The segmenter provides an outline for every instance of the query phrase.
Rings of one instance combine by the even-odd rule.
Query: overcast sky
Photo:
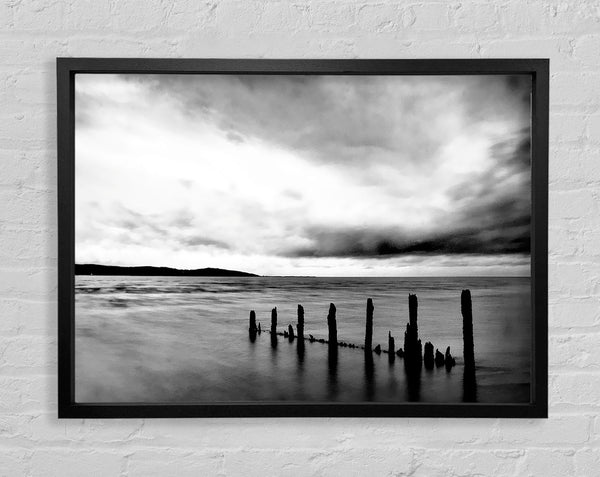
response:
[[[121,265],[149,265],[188,268],[219,267],[269,275],[376,276],[466,275],[529,275],[530,173],[530,78],[515,76],[321,76],[81,75],[76,76],[76,262]]]

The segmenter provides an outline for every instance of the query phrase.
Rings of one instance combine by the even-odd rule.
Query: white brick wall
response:
[[[0,474],[9,476],[152,475],[390,475],[457,476],[486,475],[600,475],[600,96],[600,1],[517,0],[477,1],[303,0],[173,1],[165,0],[1,0],[0,9],[0,386]],[[56,56],[391,58],[540,56],[551,58],[550,201],[550,418],[544,421],[403,419],[286,419],[61,421],[56,420],[56,165],[54,60]]]

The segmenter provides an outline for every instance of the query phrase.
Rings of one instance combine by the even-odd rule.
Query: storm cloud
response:
[[[418,274],[433,262],[459,273],[527,274],[530,248],[530,79],[525,76],[393,76],[78,75],[76,85],[76,134],[77,164],[76,251],[77,261],[129,265],[162,265],[188,268],[210,266],[240,269],[262,274],[346,274],[379,273]]]
[[[201,124],[206,121],[218,126],[233,143],[252,136],[297,151],[305,157],[324,162],[331,162],[364,167],[366,162],[383,162],[393,165],[409,162],[423,166],[435,160],[437,151],[459,134],[473,133],[501,122],[528,124],[530,83],[529,76],[408,76],[402,77],[380,76],[350,76],[210,75],[200,78],[188,75],[126,75],[124,79],[149,87],[156,95],[168,95],[191,120]]]

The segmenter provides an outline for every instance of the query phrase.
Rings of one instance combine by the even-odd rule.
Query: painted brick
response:
[[[564,299],[552,302],[549,308],[549,326],[554,327],[566,327],[571,328],[595,326],[600,324],[600,300],[595,297],[593,298],[571,299]]]
[[[13,29],[18,30],[47,31],[59,31],[62,25],[62,20],[66,12],[66,6],[64,2],[53,1],[49,0],[32,0],[27,2],[8,2],[12,19],[11,25]]]
[[[565,373],[551,375],[549,382],[550,402],[554,403],[569,404],[576,404],[592,406],[600,406],[600,373],[586,372],[571,372],[564,374]]]
[[[207,476],[215,476],[226,475],[223,470],[224,466],[224,453],[220,452],[184,451],[169,449],[142,449],[133,452],[127,456],[127,476],[136,476],[143,477],[151,475],[175,475],[183,477],[187,476],[192,477],[204,475]],[[241,474],[250,475],[242,471]],[[251,469],[255,466],[249,466]]]
[[[415,454],[414,474],[405,473],[406,475],[442,477],[450,475],[476,475],[511,476],[515,475],[520,464],[524,459],[525,451],[521,449],[497,450],[493,451],[485,450],[461,451],[451,450],[437,453],[433,453],[428,450],[416,449]]]
[[[595,349],[600,340],[600,333],[577,333],[573,332],[550,337],[550,347],[553,351],[549,358],[551,366],[560,366],[590,369],[600,369],[600,363],[596,358],[595,353]]]
[[[574,451],[570,450],[537,449],[528,450],[523,463],[519,470],[518,475],[525,477],[533,477],[543,475],[553,475],[560,476],[574,475]]]
[[[106,451],[71,449],[36,449],[33,453],[30,464],[32,476],[49,477],[78,477],[84,475],[94,476],[105,475],[119,475],[125,464],[125,457],[117,453]]]
[[[596,448],[591,448],[587,447],[577,451],[574,457],[575,475],[582,476],[591,476],[595,475],[600,467],[600,449]]]
[[[587,189],[582,189],[574,191],[559,191],[550,194],[549,203],[549,207],[554,217],[561,218],[577,218],[588,215],[596,215],[598,210],[598,201],[593,190]]]
[[[421,476],[596,475],[600,462],[600,363],[596,357],[600,333],[600,33],[600,11],[597,1],[521,0],[444,2],[432,0],[264,0],[140,1],[9,0],[0,3],[0,334],[0,476],[139,475],[406,475]],[[336,419],[56,420],[56,217],[55,60],[57,56],[348,58],[550,57],[551,65],[549,292],[550,419],[546,420]]]
[[[416,4],[411,7],[411,10],[414,15],[415,19],[414,23],[411,25],[413,30],[424,31],[432,30],[437,31],[445,30],[450,28],[450,19],[451,7],[445,2],[441,2],[437,3],[428,3]]]

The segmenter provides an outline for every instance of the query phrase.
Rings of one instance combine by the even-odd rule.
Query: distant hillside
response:
[[[75,275],[105,275],[128,276],[210,276],[233,277],[254,277],[259,275],[238,271],[221,269],[217,268],[188,269],[178,269],[166,267],[140,266],[132,267],[111,266],[92,264],[75,264]]]

